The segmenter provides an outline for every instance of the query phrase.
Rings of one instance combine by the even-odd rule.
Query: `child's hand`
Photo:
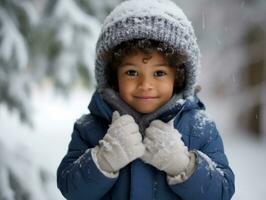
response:
[[[142,158],[143,161],[150,164],[159,169],[166,172],[167,174],[172,176],[176,176],[185,171],[188,166],[189,162],[190,162],[189,153],[186,147],[181,139],[181,134],[175,129],[170,125],[159,120],[154,120],[146,130],[145,137],[143,142],[146,148],[145,152]]]
[[[116,110],[113,114],[112,123],[106,134],[103,139],[99,143],[99,145],[95,147],[94,151],[96,151],[95,155],[96,155],[98,163],[101,169],[107,172],[116,172],[118,171],[132,161],[140,157],[144,154],[145,148],[142,142],[142,137],[139,131],[139,127],[138,126],[130,115],[125,115],[121,116]]]

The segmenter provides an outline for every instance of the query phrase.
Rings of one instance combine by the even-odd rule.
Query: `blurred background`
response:
[[[87,107],[95,85],[94,76],[94,48],[104,18],[121,0],[0,0],[0,200],[59,200],[63,198],[56,186],[56,170],[62,158],[66,152],[75,120],[83,114],[88,112]],[[236,174],[236,192],[232,200],[265,200],[266,190],[265,181],[266,149],[266,0],[226,0],[222,1],[214,0],[176,0],[194,26],[202,54],[202,65],[199,83],[203,89],[198,95],[206,103],[207,110],[215,121],[224,140],[225,149],[231,166]]]

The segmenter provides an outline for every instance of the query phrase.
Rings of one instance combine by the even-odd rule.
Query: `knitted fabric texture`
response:
[[[97,84],[97,90],[101,93],[104,88],[108,87],[106,72],[105,68],[107,64],[104,56],[115,47],[122,42],[134,39],[142,39],[144,38],[164,42],[175,47],[177,51],[186,55],[187,59],[185,62],[185,85],[183,95],[185,98],[193,94],[200,65],[200,53],[192,25],[183,12],[176,4],[168,0],[129,0],[121,3],[107,16],[103,24],[101,33],[97,42],[96,49],[96,62],[95,73]]]

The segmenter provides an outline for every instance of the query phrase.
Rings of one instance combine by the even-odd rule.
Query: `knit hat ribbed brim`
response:
[[[97,89],[101,92],[104,88],[108,87],[106,72],[105,68],[107,64],[103,57],[116,46],[122,42],[134,39],[142,39],[144,38],[164,42],[169,45],[176,47],[177,52],[181,52],[186,55],[187,59],[185,63],[185,87],[183,92],[184,98],[194,94],[194,90],[200,66],[200,53],[192,25],[183,12],[176,4],[168,0],[128,0],[118,5],[106,18],[103,24],[102,30],[97,43],[96,50],[96,62],[95,73],[97,84]]]

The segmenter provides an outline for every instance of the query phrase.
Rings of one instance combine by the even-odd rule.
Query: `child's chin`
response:
[[[135,108],[136,111],[142,114],[148,114],[153,112],[157,109],[155,108],[149,108],[145,107],[147,108]]]

